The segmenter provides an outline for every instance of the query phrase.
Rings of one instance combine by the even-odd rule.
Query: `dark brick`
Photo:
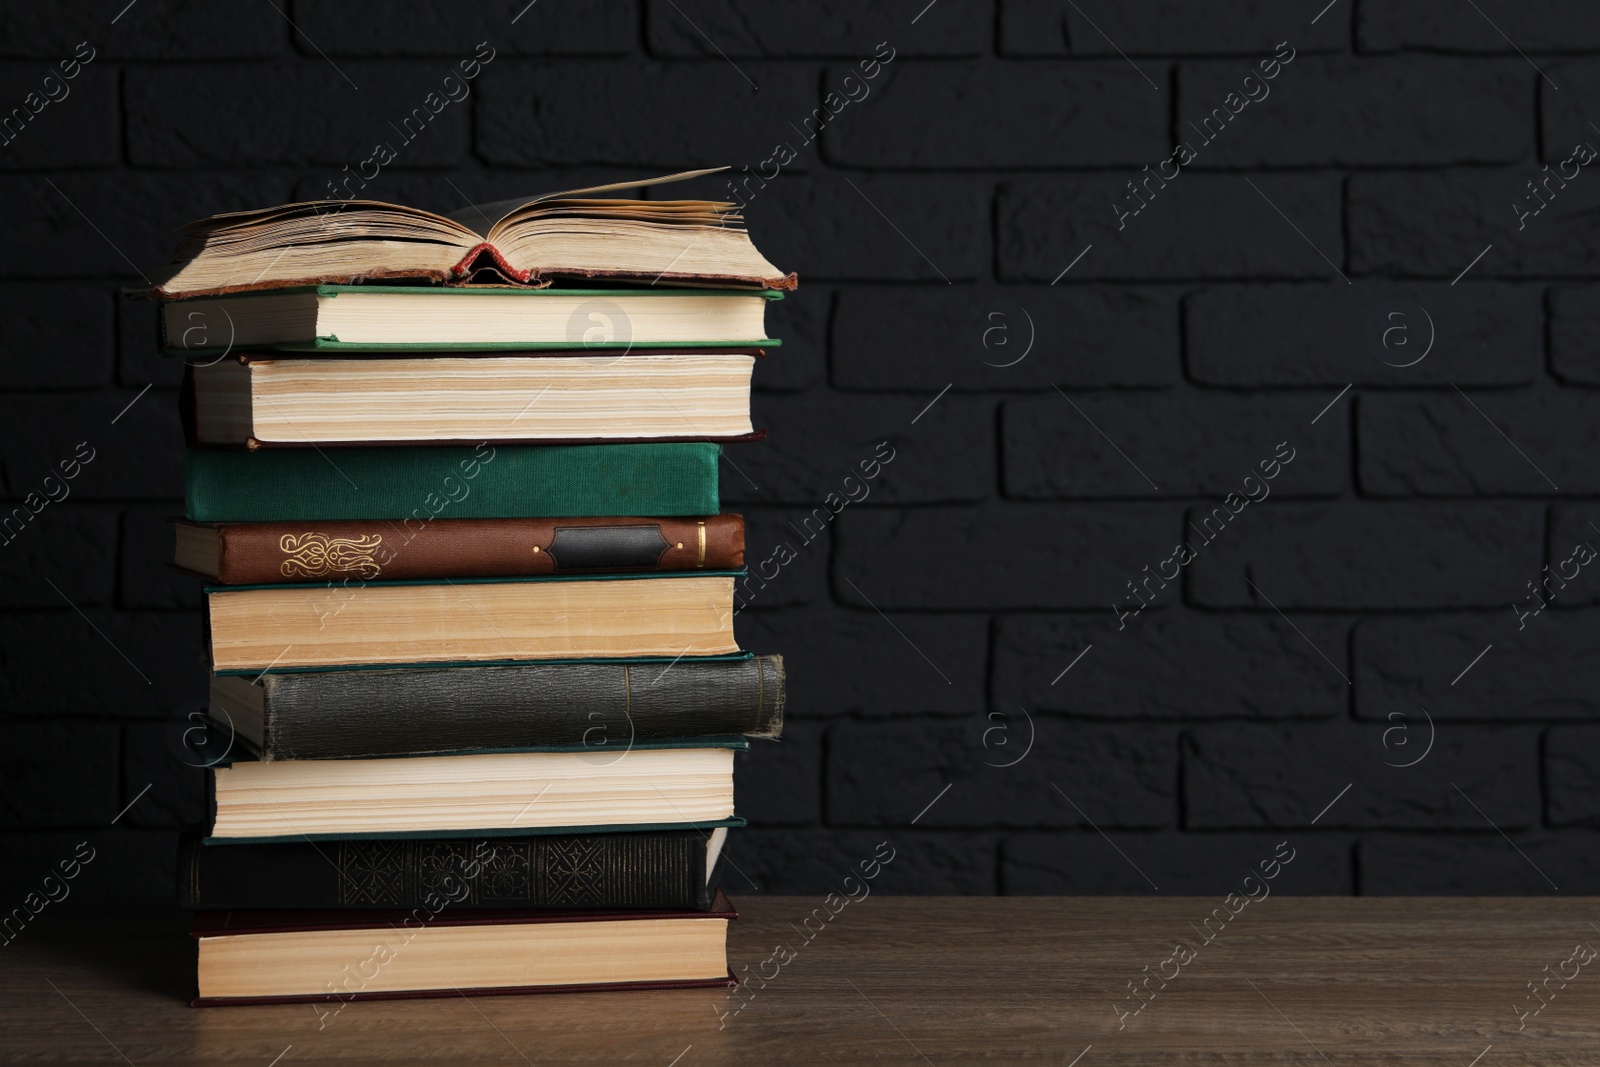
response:
[[[1504,604],[1493,613],[1420,618],[1363,620],[1355,630],[1357,714],[1364,718],[1388,720],[1403,728],[1393,735],[1387,759],[1397,764],[1419,757],[1431,732],[1426,717],[1438,720],[1500,719],[1522,722],[1544,719],[1592,718],[1596,711],[1596,683],[1600,683],[1600,667],[1589,652],[1600,635],[1600,613],[1589,611],[1529,615],[1520,622],[1513,601],[1525,611],[1538,606],[1525,584],[1504,590]],[[1584,574],[1590,593],[1600,584],[1595,574]],[[1538,579],[1532,571],[1523,581]]]
[[[1556,376],[1566,383],[1586,385],[1600,385],[1600,286],[1587,286],[1553,290],[1549,300],[1550,317],[1549,326],[1551,369]]]
[[[1002,433],[1004,486],[1008,497],[1037,498],[1263,495],[1262,500],[1277,496],[1333,496],[1345,490],[1350,459],[1349,429],[1343,420],[1332,419],[1307,431],[1301,396],[1264,394],[1245,396],[1183,392],[1152,395],[1125,393],[1052,393],[1041,397],[1008,401],[1003,408]],[[1280,462],[1284,455],[1296,457],[1289,467]],[[1298,450],[1288,442],[1300,438]]]
[[[1210,719],[1218,718],[1289,719],[1336,716],[1346,712],[1351,690],[1338,671],[1346,671],[1347,623],[1313,618],[1297,622],[1305,636],[1277,617],[1201,616],[1187,612],[1156,612],[1118,629],[1110,607],[1096,616],[1027,615],[1003,617],[996,626],[992,691],[996,705],[1015,714],[1015,708],[1118,720],[1131,718]],[[1333,659],[1337,671],[1317,651],[1318,647]]]
[[[1121,164],[1140,165],[1170,151],[1166,94],[1152,93],[1139,74],[1119,59],[1113,62],[1012,64],[999,66],[986,62],[895,65],[853,92],[866,93],[859,114],[842,112],[825,127],[824,142],[828,160],[847,166],[945,168],[1004,167],[1080,167]],[[834,93],[861,82],[847,82],[855,68],[829,68],[823,86]],[[1027,138],[1016,137],[1019,128],[1031,131]]]
[[[32,723],[0,722],[0,768],[0,825],[9,828],[34,828],[105,824],[117,814],[118,731],[115,726],[80,723]]]
[[[77,470],[69,485],[73,499],[169,499],[182,496],[182,432],[175,417],[176,397],[171,393],[152,390],[138,400],[136,389],[88,394],[9,395],[0,400],[0,462],[5,472],[8,495],[18,500],[35,491],[43,492],[45,478]]]
[[[996,463],[992,445],[993,403],[946,395],[923,414],[919,412],[934,398],[839,397],[813,391],[799,396],[758,396],[753,403],[753,424],[767,429],[770,436],[757,447],[728,451],[722,479],[722,498],[730,502],[753,501],[795,503],[822,510],[807,529],[802,522],[800,533],[811,537],[836,512],[865,504],[943,502],[982,499],[991,493]]]
[[[95,62],[111,59],[205,60],[269,57],[287,53],[290,30],[282,14],[274,12],[272,5],[219,5],[200,0],[141,0],[124,8],[90,0],[66,0],[56,4],[12,7],[0,14],[0,54],[55,60],[71,57],[80,42],[88,42],[95,51]]]
[[[927,0],[897,0],[892,4],[861,5],[843,0],[824,0],[801,7],[741,4],[736,0],[650,0],[647,33],[650,49],[656,55],[693,58],[830,57],[865,59],[878,55],[896,59],[902,56],[967,56],[987,52],[993,25],[992,4],[985,0],[973,4],[942,5],[919,16]]]
[[[1535,5],[1495,4],[1477,12],[1466,12],[1450,0],[1402,0],[1381,4],[1361,3],[1355,16],[1360,49],[1370,52],[1409,50],[1512,54],[1523,52],[1582,50],[1600,48],[1600,27],[1593,18],[1593,9],[1581,0],[1551,0]]]
[[[892,622],[872,611],[823,606],[804,610],[752,611],[739,614],[736,626],[741,646],[760,653],[782,652],[786,670],[787,718],[799,720],[848,714],[889,715],[926,712],[969,713],[983,704],[987,663],[987,619],[971,616],[918,614],[897,616]]]
[[[783,392],[810,389],[825,383],[828,364],[828,336],[834,298],[831,289],[809,286],[800,291],[787,294],[786,299],[768,304],[766,329],[769,336],[780,339],[783,343],[775,349],[768,349],[757,363],[752,386],[758,392]]]
[[[0,175],[0,200],[13,206],[7,229],[7,250],[0,266],[8,276],[51,277],[112,276],[134,280],[166,261],[175,245],[175,229],[185,222],[219,212],[286,202],[290,183],[278,175],[255,172],[234,175],[193,173],[158,174],[126,172],[103,174],[62,173],[47,181],[43,175]]]
[[[995,766],[994,752],[984,747],[983,732],[993,725],[988,718],[975,714],[960,720],[906,717],[878,722],[841,722],[831,727],[827,738],[826,801],[829,824],[937,827],[1079,826],[1120,827],[1161,827],[1173,825],[1176,814],[1172,794],[1177,772],[1175,737],[1148,727],[1136,730],[1088,726],[1042,716],[1036,719],[1041,738],[1027,757],[1007,767]]]
[[[114,295],[104,283],[35,283],[19,282],[0,287],[0,317],[7,327],[0,344],[0,389],[84,388],[110,384],[112,375],[112,350]]]
[[[960,281],[988,275],[991,256],[989,242],[991,185],[988,179],[898,175],[781,177],[756,193],[745,213],[757,247],[770,250],[785,270],[795,270],[808,279]]]
[[[1185,339],[1189,373],[1203,383],[1236,387],[1322,385],[1338,388],[1346,384],[1396,386],[1459,384],[1512,385],[1529,383],[1538,375],[1542,361],[1543,319],[1539,288],[1465,282],[1458,285],[1390,283],[1365,279],[1355,288],[1336,282],[1325,285],[1213,286],[1185,298],[1184,305]]]
[[[1172,384],[1180,377],[1177,294],[1174,290],[1122,287],[852,287],[840,293],[834,317],[831,380],[835,386],[850,389],[937,391],[950,384],[957,390],[1049,389],[1054,382],[1063,387]]]
[[[63,606],[59,612],[12,614],[0,620],[0,712],[11,717],[76,716],[165,719],[208,691],[201,617],[190,613],[115,613],[91,608],[82,615]]]
[[[1197,536],[1190,543],[1198,558],[1189,565],[1189,595],[1202,605],[1269,609],[1268,600],[1280,610],[1325,609],[1500,607],[1542,564],[1543,514],[1536,505],[1407,504],[1317,506],[1284,505],[1248,510],[1235,518],[1240,529],[1214,533],[1215,522],[1205,528],[1208,542]],[[1188,516],[1192,529],[1202,524],[1212,510],[1197,509]]]
[[[1550,730],[1544,741],[1544,771],[1547,791],[1546,816],[1550,824],[1600,826],[1600,809],[1594,801],[1600,790],[1600,728],[1567,726]]]
[[[1361,274],[1411,275],[1455,279],[1470,267],[1471,278],[1586,274],[1593,269],[1593,250],[1582,231],[1587,219],[1600,209],[1600,180],[1574,180],[1536,215],[1522,216],[1536,205],[1525,183],[1541,176],[1536,166],[1504,169],[1352,175],[1347,186],[1350,269]]]
[[[1600,835],[1580,831],[1556,832],[1545,831],[1515,838],[1515,847],[1493,831],[1478,834],[1383,835],[1362,840],[1357,848],[1358,890],[1361,895],[1492,896],[1541,896],[1551,894],[1553,881],[1563,894],[1593,895],[1600,891]]]
[[[1252,184],[1235,175],[1181,173],[1162,189],[1142,172],[1105,176],[1016,180],[1001,187],[997,210],[998,268],[1006,280],[1053,282],[1070,266],[1072,279],[1301,278],[1326,279],[1334,276],[1335,268],[1344,258],[1338,178],[1322,175],[1263,175]],[[1150,194],[1135,198],[1128,186],[1136,178],[1149,182]],[[1086,244],[1093,247],[1074,263]]]
[[[338,71],[325,62],[291,64],[135,68],[126,75],[129,155],[136,165],[173,168],[255,165],[327,165],[329,180],[342,177],[341,168],[348,165],[351,173],[381,145],[387,145],[396,157],[388,166],[401,168],[452,163],[467,152],[471,129],[470,98],[450,101],[441,85],[445,74],[394,65],[344,64]],[[419,109],[426,123],[412,116]]]
[[[1277,827],[1367,828],[1488,830],[1488,818],[1501,828],[1525,827],[1539,823],[1539,783],[1534,751],[1538,740],[1535,731],[1461,726],[1439,737],[1428,759],[1410,768],[1387,767],[1378,726],[1302,724],[1291,727],[1246,725],[1231,729],[1208,727],[1185,736],[1182,747],[1185,826],[1190,829]]]
[[[68,603],[82,607],[109,604],[114,596],[117,577],[116,559],[118,547],[117,517],[114,509],[79,505],[67,497],[60,503],[49,503],[23,527],[9,526],[0,535],[0,603],[9,608],[24,607],[64,608]],[[24,514],[31,513],[23,504],[0,508],[0,520],[12,519],[18,506]],[[71,490],[72,484],[57,477],[48,484],[58,493]]]
[[[480,43],[489,43],[493,55],[617,55],[638,49],[639,12],[634,0],[565,9],[558,5],[531,3],[501,10],[414,0],[404,0],[386,6],[380,19],[370,11],[331,0],[296,0],[293,12],[303,51],[314,57],[322,51],[331,56],[436,56],[459,60],[473,57]],[[441,78],[454,64],[437,63]],[[418,63],[416,69],[426,69],[431,65]]]
[[[174,502],[127,509],[121,516],[122,546],[118,568],[120,576],[120,606],[127,608],[176,608],[196,610],[200,608],[202,581],[192,575],[175,572],[170,566],[173,558],[175,537],[173,524],[169,520],[183,513],[182,502]]]
[[[761,88],[757,91],[727,64],[663,65],[618,62],[610,64],[585,63],[497,64],[480,76],[478,151],[491,162],[514,166],[609,164],[690,168],[704,166],[707,159],[736,161],[752,168],[771,155],[778,140],[799,139],[789,124],[821,102],[814,71],[790,66],[750,66],[746,72]],[[700,108],[683,106],[689,99],[716,110],[720,120],[707,129]],[[727,197],[720,180],[708,195]]]
[[[779,741],[752,740],[750,751],[735,756],[735,790],[737,814],[758,826],[785,825],[817,825],[822,817],[822,727],[814,722],[787,720]]]
[[[998,838],[992,834],[948,831],[936,832],[893,830],[816,830],[748,828],[730,835],[728,847],[737,867],[724,876],[724,884],[737,893],[829,894],[852,895],[869,907],[872,894],[913,895],[994,895]],[[797,925],[822,901],[798,901],[792,919]],[[843,933],[853,916],[849,905],[834,921]],[[862,875],[875,872],[869,881]],[[875,857],[889,857],[887,864]]]
[[[1233,61],[1186,63],[1179,68],[1179,136],[1197,157],[1191,165],[1203,168],[1254,166],[1351,166],[1506,163],[1529,157],[1534,150],[1531,83],[1538,76],[1519,59],[1485,61],[1423,57],[1384,60],[1304,57],[1283,68],[1269,81]]]
[[[1001,892],[1007,895],[1148,895],[1156,891],[1172,895],[1216,896],[1253,894],[1263,901],[1274,895],[1345,895],[1353,884],[1349,845],[1343,838],[1321,835],[1131,833],[1118,836],[1115,849],[1093,830],[1049,834],[1007,835],[1001,846]],[[1274,878],[1262,880],[1263,871],[1274,871]],[[1279,854],[1290,857],[1288,865],[1276,859]]]
[[[1001,51],[1008,55],[1129,55],[1234,54],[1267,59],[1289,35],[1298,51],[1329,51],[1347,46],[1349,19],[1333,16],[1308,26],[1297,16],[1291,20],[1282,6],[1261,0],[1245,0],[1229,5],[1224,16],[1219,9],[1167,0],[1125,0],[1092,8],[1092,20],[1074,5],[1056,0],[1002,0],[1000,29]],[[1144,68],[1153,79],[1160,82],[1159,69]],[[1241,64],[1241,77],[1253,64]]]
[[[841,601],[886,610],[902,608],[1011,609],[1103,609],[1141,569],[1169,556],[1181,533],[1180,518],[1175,508],[1137,505],[1087,507],[1066,505],[992,503],[977,507],[896,510],[862,509],[841,515],[833,594]]]
[[[8,896],[8,906],[15,906],[29,891],[43,893],[42,882],[46,875],[77,871],[70,883],[69,895],[56,902],[66,907],[72,899],[113,900],[125,903],[131,898],[161,898],[168,909],[173,895],[178,835],[170,833],[132,832],[119,827],[110,829],[87,829],[76,832],[7,833],[0,836],[0,887]],[[87,862],[75,858],[82,854]],[[48,910],[39,917],[48,918]]]
[[[1379,496],[1458,496],[1491,495],[1534,496],[1600,492],[1600,470],[1591,459],[1600,438],[1600,395],[1572,392],[1465,393],[1456,390],[1436,396],[1364,396],[1358,401],[1359,477],[1363,493]]]
[[[1600,569],[1590,566],[1595,557],[1588,554],[1600,552],[1600,509],[1590,505],[1554,506],[1550,513],[1547,564],[1553,577],[1540,596],[1560,608],[1600,603]],[[1538,607],[1524,597],[1522,601],[1525,608]],[[1543,579],[1541,574],[1530,576],[1530,581]],[[1589,552],[1578,551],[1581,543]]]
[[[84,66],[67,51],[56,63],[0,63],[0,119],[5,119],[4,133],[0,135],[0,169],[28,169],[114,166],[120,159],[120,132],[115,72],[103,65]],[[72,78],[62,76],[71,70]]]
[[[128,807],[122,822],[133,828],[180,830],[206,821],[211,774],[204,765],[205,758],[184,748],[184,734],[190,727],[181,720],[131,724],[124,728],[123,796],[121,804]],[[200,703],[196,701],[194,711],[198,713]]]

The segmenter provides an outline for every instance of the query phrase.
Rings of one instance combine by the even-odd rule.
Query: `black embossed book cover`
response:
[[[709,907],[727,829],[433,839],[364,838],[205,846],[199,828],[185,834],[180,847],[178,878],[179,904],[189,910],[305,909],[324,910],[422,907],[432,900],[446,900],[456,909],[665,908],[703,910]]]

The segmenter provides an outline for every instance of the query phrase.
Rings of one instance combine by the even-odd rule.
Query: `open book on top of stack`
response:
[[[304,204],[218,216],[184,228],[173,260],[148,293],[163,301],[161,349],[185,357],[186,515],[175,523],[174,565],[204,580],[211,696],[208,701],[211,816],[184,839],[179,898],[198,913],[199,1004],[443,993],[727,983],[725,936],[733,911],[716,886],[733,812],[734,754],[782,730],[783,661],[741,650],[732,629],[735,583],[744,576],[744,522],[718,506],[720,442],[752,438],[748,382],[766,338],[763,308],[794,282],[755,252],[732,204],[607,198],[642,181],[479,207],[450,217],[372,202]],[[350,984],[353,950],[369,953],[378,929],[396,934],[377,977]]]
[[[730,201],[649,201],[599,196],[704,177],[728,168],[711,168],[648,179],[561,191],[463,208],[447,215],[374,200],[319,200],[220,214],[185,224],[171,262],[153,275],[151,295],[171,299],[330,284],[352,284],[399,280],[447,284],[478,282],[548,286],[555,280],[616,282],[631,285],[794,289],[797,279],[778,270],[757,251],[743,227],[740,209]]]

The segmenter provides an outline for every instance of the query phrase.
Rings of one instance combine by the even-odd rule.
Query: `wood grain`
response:
[[[730,941],[733,964],[756,974],[781,942],[793,954],[764,989],[754,983],[744,1005],[716,990],[351,1003],[323,1017],[311,1005],[191,1010],[194,950],[180,912],[147,905],[116,908],[72,898],[51,906],[0,952],[0,1063],[261,1064],[414,1064],[631,1063],[665,1065],[772,1063],[1186,1065],[1600,1065],[1600,959],[1585,965],[1521,1031],[1512,1005],[1537,1006],[1525,983],[1544,979],[1582,943],[1600,947],[1600,900],[1271,897],[1247,907],[1209,944],[1193,931],[1219,901],[1193,898],[911,898],[874,896],[846,906],[807,941],[804,925],[820,898],[745,897]],[[1196,944],[1195,957],[1119,1030],[1115,1001],[1130,1006],[1126,984],[1162,967],[1180,936]]]

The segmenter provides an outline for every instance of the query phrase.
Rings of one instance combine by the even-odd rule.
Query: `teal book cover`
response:
[[[243,451],[192,449],[185,454],[186,517],[196,522],[247,522],[301,520],[374,519],[425,524],[436,518],[510,518],[629,515],[683,516],[716,514],[720,509],[717,466],[721,448],[712,442],[581,445],[315,449]]]

